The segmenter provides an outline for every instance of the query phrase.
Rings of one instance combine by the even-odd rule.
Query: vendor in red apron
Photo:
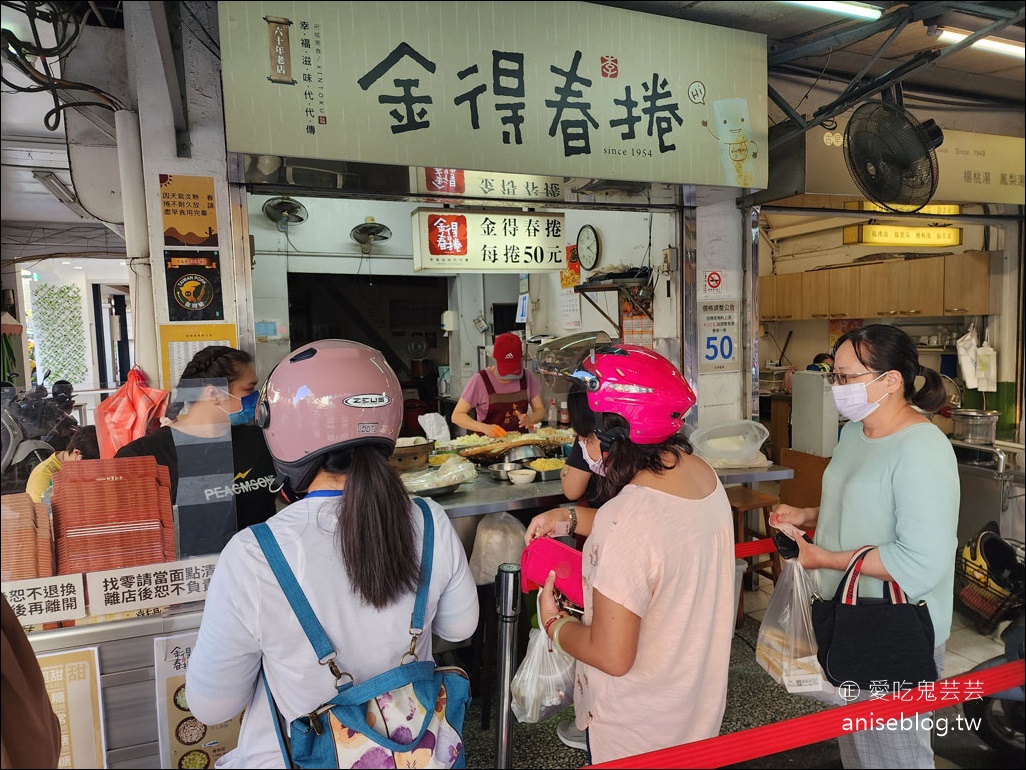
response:
[[[508,432],[530,432],[534,424],[542,422],[545,412],[541,396],[541,387],[537,378],[523,367],[522,340],[516,335],[509,332],[496,336],[493,351],[494,364],[474,374],[464,389],[453,411],[451,419],[454,424],[477,434],[500,438]]]

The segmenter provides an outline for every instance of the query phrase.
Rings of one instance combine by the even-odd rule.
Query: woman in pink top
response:
[[[697,455],[679,429],[696,398],[682,375],[668,360],[645,348],[614,344],[589,352],[576,368],[576,389],[583,387],[595,416],[595,434],[603,445],[605,482],[620,493],[596,511],[577,508],[576,532],[588,536],[583,548],[584,622],[560,612],[553,589],[553,572],[541,592],[539,620],[554,645],[577,659],[575,702],[576,725],[586,731],[590,762],[606,762],[718,735],[725,707],[730,645],[733,632],[734,537],[728,498],[714,470]],[[527,539],[566,531],[567,507],[537,515],[528,528]]]

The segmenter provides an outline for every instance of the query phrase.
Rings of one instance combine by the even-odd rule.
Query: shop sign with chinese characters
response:
[[[6,582],[2,583],[2,591],[23,626],[78,619],[86,616],[86,606],[82,575],[78,574],[56,576]]]
[[[584,3],[525,0],[518,2],[281,2],[271,5],[263,3],[218,3],[227,144],[229,151],[444,169],[466,169],[573,177],[765,188],[768,174],[766,35]]]
[[[699,302],[700,374],[732,372],[740,371],[740,359],[738,354],[739,300],[724,300],[712,302]]]
[[[88,592],[90,615],[104,614],[193,602],[205,599],[218,556],[214,554],[204,557],[123,569],[86,573],[86,587]]]
[[[535,176],[511,173],[480,172],[462,169],[430,167],[411,169],[414,190],[420,194],[504,200],[530,200],[563,202],[564,197],[564,186],[562,177]]]
[[[508,272],[517,273],[565,270],[566,266],[564,231],[564,214],[556,212],[535,212],[488,210],[477,211],[421,208],[413,212],[414,271],[435,270],[449,272]]]

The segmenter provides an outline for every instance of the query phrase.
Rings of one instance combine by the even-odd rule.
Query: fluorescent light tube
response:
[[[875,21],[881,17],[882,12],[879,8],[864,3],[852,2],[818,2],[812,1],[804,2],[797,0],[784,0],[788,4],[808,7],[816,10],[843,15],[849,17],[866,19]]]
[[[970,47],[976,48],[1017,58],[1026,61],[1026,47],[1009,42],[1000,41],[986,37],[973,42]],[[947,30],[940,30],[938,38],[941,42],[953,44],[960,42],[966,38],[968,34]]]

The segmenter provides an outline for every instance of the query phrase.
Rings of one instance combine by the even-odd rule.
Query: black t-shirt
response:
[[[575,440],[566,461],[568,466],[591,474],[584,496],[590,507],[598,508],[610,499],[600,493],[601,485],[601,477],[593,472],[584,456],[582,447],[579,440]]]
[[[234,478],[230,487],[224,485],[204,491],[213,499],[234,495],[238,529],[265,521],[276,513],[275,494],[270,491],[276,473],[261,429],[254,425],[231,426],[231,439],[234,473]],[[159,464],[169,467],[172,500],[177,501],[179,474],[179,458],[171,428],[165,426],[150,434],[127,444],[116,453],[115,457],[153,456]]]

